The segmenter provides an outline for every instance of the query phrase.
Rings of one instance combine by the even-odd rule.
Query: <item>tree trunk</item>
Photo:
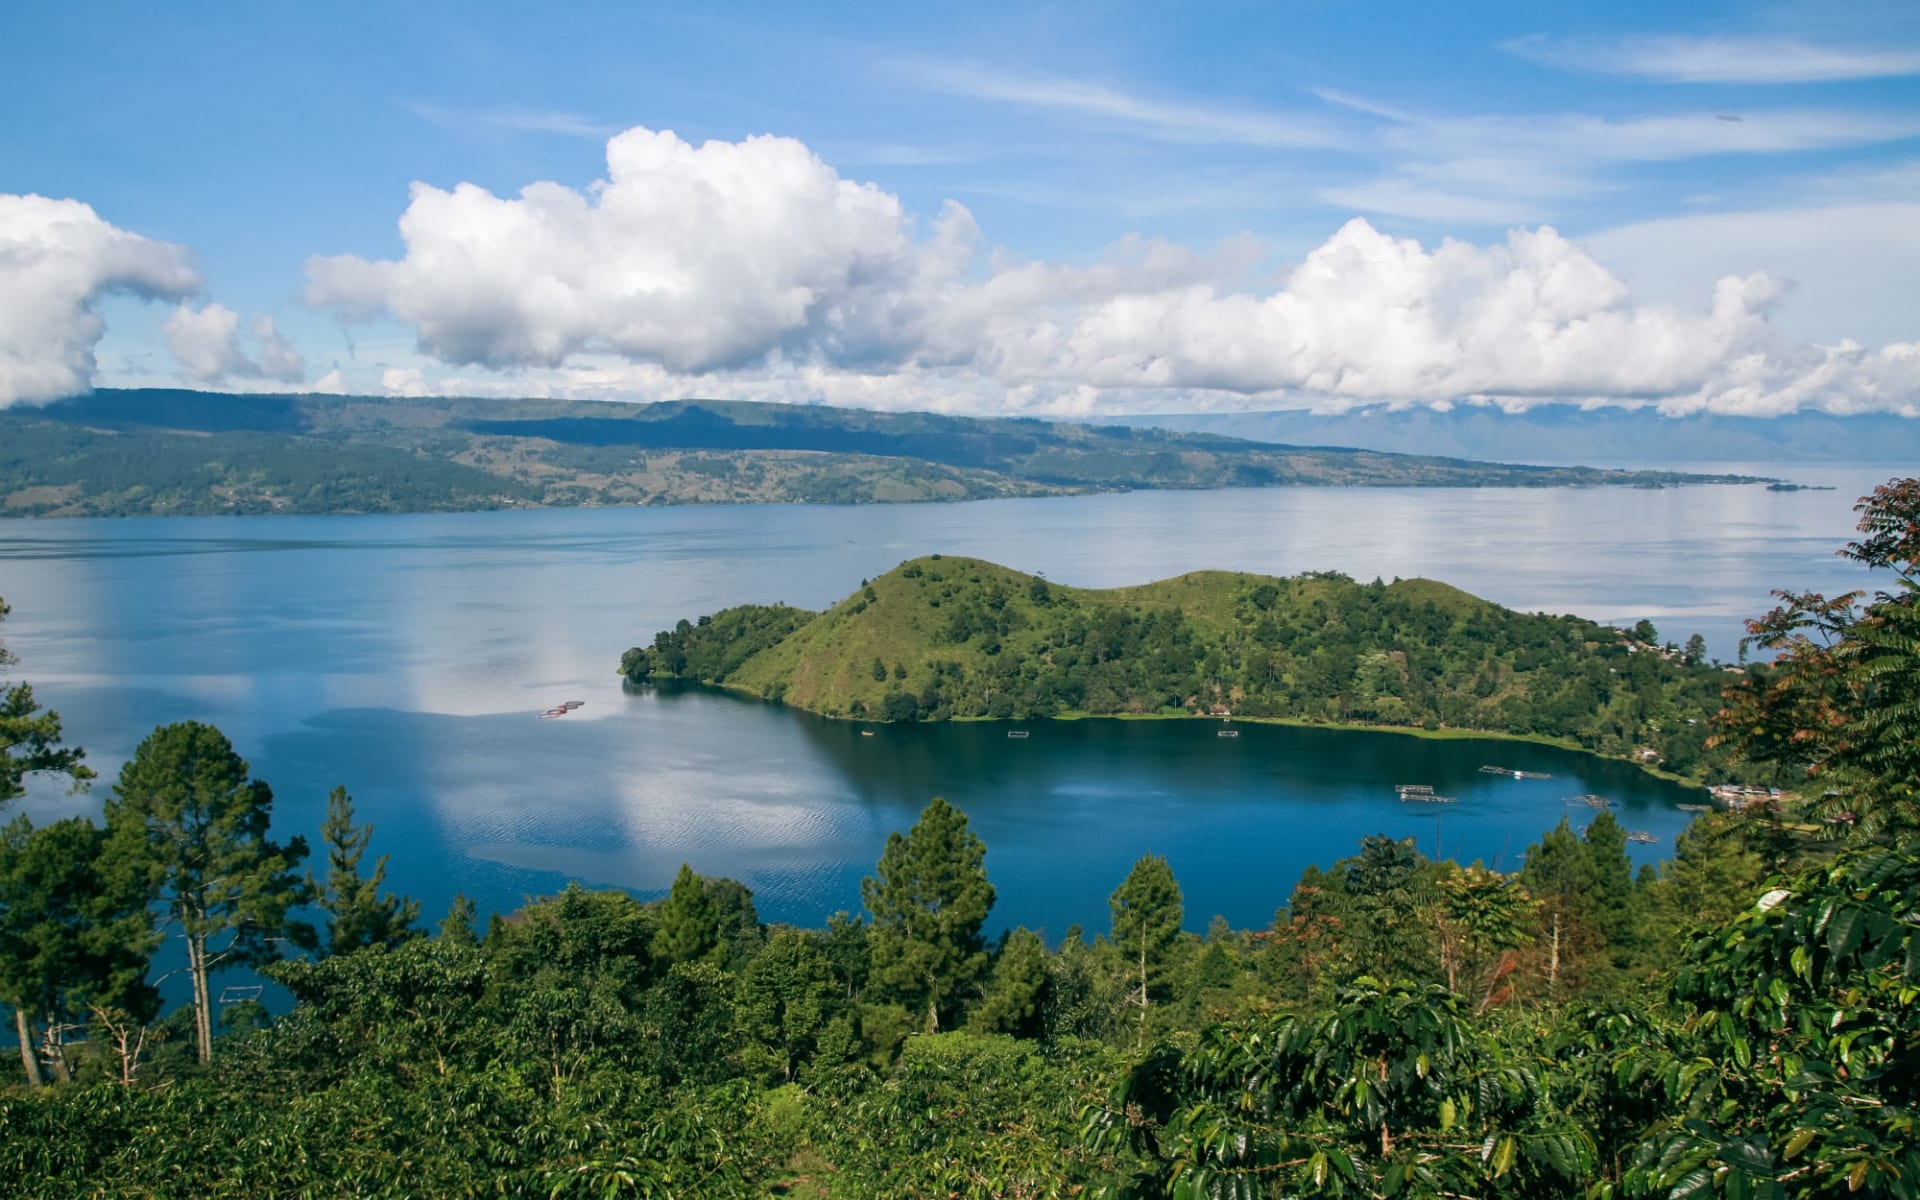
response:
[[[24,1010],[16,1008],[16,1027],[23,1065],[29,1086],[35,1088],[44,1087],[44,1081],[41,1075],[33,1037]]]
[[[71,1072],[66,1055],[58,1013],[48,1013],[43,1042],[43,1053],[56,1081],[63,1084],[71,1083]]]
[[[192,984],[198,1062],[204,1064],[210,1063],[212,1055],[212,1040],[209,988],[204,935],[191,932],[188,936],[189,965]]]
[[[1146,949],[1146,940],[1143,933],[1139,958],[1140,980],[1140,1010],[1138,1042],[1143,1046],[1146,1032],[1147,1011],[1149,1003]]]
[[[1553,916],[1553,922],[1549,969],[1549,1001],[1557,999],[1557,979],[1559,963],[1560,917],[1557,911]]]

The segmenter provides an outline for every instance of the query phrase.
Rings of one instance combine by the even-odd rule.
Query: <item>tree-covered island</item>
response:
[[[1721,706],[1721,688],[1753,669],[1709,663],[1697,637],[1684,647],[1663,646],[1651,625],[1623,631],[1576,617],[1514,612],[1429,579],[1360,583],[1334,572],[1282,578],[1203,571],[1141,586],[1101,590],[1068,587],[980,560],[935,555],[907,561],[819,614],[781,605],[745,605],[681,623],[624,654],[619,669],[633,685],[672,678],[728,688],[830,716],[885,721],[1040,718],[1067,715],[1222,715],[1432,731],[1477,731],[1550,740],[1649,764],[1688,778],[1736,769],[1730,754],[1708,747],[1709,719]]]

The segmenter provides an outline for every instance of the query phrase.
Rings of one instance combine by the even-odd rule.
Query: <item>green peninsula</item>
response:
[[[1647,628],[1633,634],[1577,617],[1514,612],[1433,580],[1362,583],[1330,571],[1285,578],[1202,571],[1139,586],[1101,590],[1068,587],[981,560],[934,555],[908,561],[821,613],[779,605],[745,605],[680,623],[622,656],[621,671],[632,684],[680,680],[722,687],[829,716],[895,722],[977,718],[1024,719],[1079,715],[1221,715],[1433,731],[1469,731],[1557,741],[1694,777],[1732,767],[1707,743],[1708,723],[1732,670],[1657,644]]]

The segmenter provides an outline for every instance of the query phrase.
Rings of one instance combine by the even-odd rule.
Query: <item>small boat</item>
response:
[[[1224,738],[1237,738],[1240,731],[1232,729],[1224,729],[1217,732],[1217,737]]]
[[[1642,844],[1651,844],[1656,843],[1660,840],[1657,835],[1644,831],[1635,830],[1625,833],[1625,841]]]
[[[570,712],[585,706],[585,702],[581,700],[570,700],[563,703],[560,707]]]
[[[1009,730],[1006,736],[1010,739],[1026,739],[1030,736],[1029,731],[1025,730]]]
[[[860,735],[864,737],[871,737],[875,736],[874,732],[870,730],[861,730]]]
[[[563,707],[555,707],[544,711],[538,715],[542,719],[554,719],[566,716],[569,710]]]

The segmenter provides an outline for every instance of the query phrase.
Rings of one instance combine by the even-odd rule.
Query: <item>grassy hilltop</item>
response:
[[[1516,613],[1439,582],[1421,579],[1365,584],[1331,572],[1281,578],[1229,572],[1197,572],[1141,586],[1101,590],[1071,588],[980,560],[933,556],[908,561],[820,614],[784,606],[744,605],[680,624],[625,654],[620,669],[635,683],[676,678],[721,686],[831,716],[896,721],[1104,714],[1178,715],[1227,708],[1237,715],[1408,728],[1473,730],[1561,740],[1617,756],[1650,749],[1669,770],[1694,775],[1709,766],[1706,719],[1717,709],[1725,672],[1636,644],[1623,632],[1577,617]]]

